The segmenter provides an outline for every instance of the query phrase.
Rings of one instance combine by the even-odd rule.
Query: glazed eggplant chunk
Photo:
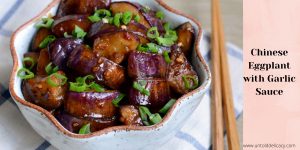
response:
[[[181,49],[177,47],[176,47],[172,50],[171,55],[171,62],[168,73],[168,78],[167,76],[168,82],[169,84],[172,89],[179,94],[185,94],[193,90],[198,87],[199,82],[198,77],[196,73],[193,69],[193,68],[188,61]]]
[[[122,1],[114,2],[110,0],[62,0],[56,15],[49,15],[48,18],[44,18],[36,25],[37,31],[31,42],[30,51],[23,55],[22,65],[17,74],[22,81],[21,90],[26,100],[51,112],[65,129],[75,134],[88,134],[114,126],[150,126],[160,123],[175,103],[177,99],[197,88],[201,83],[189,59],[191,55],[195,37],[195,32],[191,23],[187,22],[176,27],[163,19],[166,17],[164,13],[136,3]]]
[[[66,91],[66,86],[62,85],[63,81],[55,76],[45,77],[38,76],[31,79],[27,80],[24,81],[22,85],[22,89],[25,99],[34,103],[48,110],[52,110],[58,108],[63,104],[64,98]],[[47,81],[49,77],[51,81],[55,83],[53,84],[57,84],[57,86],[51,86]],[[62,72],[58,72],[58,74],[64,75],[64,73]]]
[[[161,78],[165,78],[167,73],[168,67],[168,65],[164,59],[162,55],[157,54],[153,54],[141,52],[131,52],[128,59],[128,73],[129,77],[134,78],[139,78],[141,79],[150,77]]]

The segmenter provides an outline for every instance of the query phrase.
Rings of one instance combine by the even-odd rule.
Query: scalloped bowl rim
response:
[[[181,102],[185,100],[189,101],[188,97],[194,94],[203,90],[207,90],[210,85],[211,79],[211,75],[207,65],[200,53],[199,45],[202,37],[202,31],[201,24],[197,20],[174,9],[170,7],[161,0],[154,0],[165,9],[169,11],[174,14],[182,16],[191,20],[197,25],[198,29],[197,38],[196,36],[195,41],[194,50],[196,51],[197,57],[200,61],[204,68],[204,72],[207,76],[201,86],[194,90],[180,97],[172,107],[160,123],[152,126],[115,126],[104,129],[90,134],[82,135],[76,134],[71,132],[64,128],[54,116],[48,111],[39,106],[29,102],[22,98],[17,95],[14,88],[15,80],[19,63],[17,57],[17,53],[16,49],[14,45],[15,44],[15,40],[19,33],[29,25],[36,21],[47,14],[50,10],[60,2],[60,0],[53,0],[46,8],[41,11],[38,15],[21,26],[13,33],[10,44],[11,52],[13,59],[13,70],[11,74],[9,85],[9,90],[15,102],[27,107],[34,109],[43,115],[45,115],[54,125],[58,130],[69,137],[81,139],[82,138],[91,138],[96,136],[100,136],[111,132],[126,131],[136,131],[140,130],[145,131],[156,130],[164,126],[162,125],[167,122],[172,115],[174,110]],[[128,0],[123,0],[126,1]]]

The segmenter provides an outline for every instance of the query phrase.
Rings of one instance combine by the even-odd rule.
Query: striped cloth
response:
[[[10,96],[8,89],[8,84],[12,66],[12,62],[9,45],[11,34],[16,28],[34,16],[44,8],[52,0],[0,0],[0,46],[1,50],[0,59],[1,60],[0,67],[0,146],[0,150],[20,150],[18,149],[30,150],[34,149],[39,150],[55,150],[55,148],[36,133],[26,121],[16,106]],[[169,149],[176,150],[206,150],[210,148],[211,144],[210,137],[211,126],[210,121],[210,95],[207,93],[198,108],[186,122],[185,126],[179,131],[174,138],[173,138],[160,149],[165,150]],[[228,52],[232,83],[234,91],[234,106],[237,118],[241,114],[243,106],[242,66],[242,51],[238,48],[231,44],[227,44]],[[206,61],[210,62],[209,39],[208,34],[205,34],[201,52]]]

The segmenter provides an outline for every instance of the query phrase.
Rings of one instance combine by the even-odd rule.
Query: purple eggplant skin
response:
[[[86,14],[91,15],[95,10],[108,8],[111,2],[111,0],[62,0],[59,7],[57,14],[58,17],[60,17],[71,14]]]
[[[141,79],[150,77],[159,78],[165,78],[167,73],[168,67],[168,65],[165,60],[163,56],[158,54],[154,54],[141,52],[131,52],[128,59],[128,76],[134,79]]]
[[[88,124],[90,124],[90,128],[91,132],[95,132],[103,129],[108,127],[115,126],[116,124],[116,117],[108,118],[103,118],[99,119],[93,118],[78,118],[67,113],[61,110],[58,110],[54,112],[54,115],[63,127],[69,131],[77,134],[82,126]]]
[[[71,35],[75,28],[75,26],[77,26],[84,30],[86,32],[88,32],[92,24],[92,22],[88,19],[88,15],[69,15],[67,16],[66,16],[56,19],[53,24],[52,31],[56,37],[64,37],[64,33]]]
[[[93,69],[97,64],[98,59],[95,56],[91,49],[85,45],[79,45],[81,46],[77,46],[71,53],[68,59],[67,66],[72,69],[76,71],[78,73],[82,75],[85,75],[92,74],[93,70]]]
[[[77,47],[81,45],[83,42],[84,41],[80,39],[68,38],[61,38],[57,39],[48,46],[48,50],[50,54],[50,59],[54,65],[58,66],[59,68],[60,69],[65,70],[66,68],[67,61],[71,52]]]
[[[132,125],[141,126],[143,125],[139,112],[138,108],[132,105],[124,105],[120,107],[120,117],[119,121],[125,125]]]
[[[150,96],[145,95],[141,93],[137,90],[132,87],[129,90],[129,100],[130,104],[137,106],[141,105],[145,106],[149,106],[152,110],[158,110],[162,108],[170,99],[170,89],[168,83],[165,79],[139,79],[133,81],[137,82],[142,85],[144,83],[143,82],[147,84],[143,87],[150,92]]]
[[[198,82],[199,82],[199,80],[197,74],[194,70],[190,63],[188,61],[185,55],[179,47],[173,45],[171,55],[170,54],[171,59],[171,63],[168,70],[167,79],[170,86],[172,90],[179,94],[185,94],[193,90],[193,89],[186,88],[185,85],[183,78],[184,76],[188,76],[192,77]],[[188,81],[191,87],[196,86],[194,85],[199,83],[195,83],[194,84],[193,80],[189,79],[188,80]]]
[[[93,73],[96,78],[96,80],[98,83],[102,83],[109,87],[113,89],[118,89],[122,86],[126,79],[126,75],[125,69],[121,66],[109,60],[104,57],[100,57],[97,62],[98,64],[93,69]]]
[[[97,92],[79,92],[81,93],[75,92],[70,92],[67,92],[66,98],[64,106],[64,110],[70,114],[76,117],[95,118],[110,118],[116,115],[117,111],[117,109],[112,103],[113,100],[118,97],[120,93],[117,91],[107,91],[99,93]]]
[[[64,97],[67,89],[66,85],[58,86],[52,86],[47,83],[47,77],[39,76],[35,76],[34,78],[26,80],[23,81],[22,86],[22,92],[26,100],[38,105],[44,108],[44,109],[51,110],[58,108],[62,105],[64,101]],[[56,78],[55,76],[51,76],[51,80],[57,84],[60,84],[61,80]],[[63,71],[58,71],[59,74],[64,75]]]

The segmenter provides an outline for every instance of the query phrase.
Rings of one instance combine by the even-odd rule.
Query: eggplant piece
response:
[[[111,2],[111,0],[62,0],[57,13],[57,16],[60,17],[72,14],[92,14],[95,10],[108,8]]]
[[[137,78],[141,79],[150,77],[161,78],[165,78],[167,73],[168,67],[168,65],[165,60],[163,56],[158,54],[145,53],[141,52],[131,52],[128,59],[128,73],[129,77],[136,79]]]
[[[97,82],[104,84],[109,87],[113,89],[119,89],[125,81],[126,79],[125,73],[125,69],[121,66],[103,57],[98,58],[98,62],[97,66],[93,68],[93,72]]]
[[[71,35],[75,28],[76,25],[86,32],[88,32],[92,24],[88,18],[88,15],[68,15],[55,20],[53,24],[52,31],[53,32],[55,36],[60,37],[64,37],[64,33]]]
[[[100,36],[104,34],[109,33],[116,32],[120,30],[117,26],[107,23],[104,23],[101,21],[98,22],[93,24],[92,25],[89,31],[88,36],[89,39],[94,40]]]
[[[83,42],[81,39],[67,38],[61,38],[56,40],[50,44],[48,48],[50,56],[50,60],[51,60],[53,64],[59,67],[59,69],[65,70],[66,68],[66,64],[70,54],[75,48],[83,44]]]
[[[61,106],[63,104],[64,98],[67,88],[65,85],[61,86],[52,86],[47,83],[47,77],[37,76],[35,77],[27,80],[23,80],[22,88],[22,92],[26,100],[38,105],[48,110],[52,110],[57,108]],[[54,76],[51,76],[51,80],[57,84],[61,84],[62,81]],[[64,73],[60,71],[58,71],[59,74],[64,75]]]
[[[71,115],[63,111],[59,110],[59,111],[54,112],[54,114],[56,118],[61,124],[65,128],[71,132],[76,133],[78,133],[80,129],[83,125],[90,124],[90,128],[91,132],[95,132],[103,129],[109,127],[116,125],[116,117],[108,118],[94,119],[96,118],[78,118]]]
[[[38,61],[39,55],[39,53],[35,52],[28,52],[23,55],[25,59],[27,57],[28,57],[32,59],[35,65],[34,65],[32,69],[35,70],[35,67]],[[24,63],[24,67],[29,68],[30,68],[32,64],[30,63],[32,62],[26,61]]]
[[[151,27],[149,23],[144,17],[140,10],[141,9],[143,8],[139,7],[135,7],[138,6],[134,4],[129,2],[115,2],[110,5],[110,10],[111,10],[113,15],[117,14],[118,13],[123,13],[127,11],[128,11],[132,12],[133,16],[138,15],[140,18],[139,24],[140,23],[146,27],[149,28]]]
[[[37,64],[37,75],[44,76],[48,75],[47,74],[45,69],[48,64],[50,63],[50,58],[49,54],[48,49],[44,48],[46,49],[42,49],[40,52],[40,53]]]
[[[112,104],[112,101],[119,96],[120,93],[116,91],[107,91],[99,93],[95,92],[83,92],[79,93],[75,92],[68,92],[66,98],[66,100],[64,106],[64,110],[70,114],[76,117],[95,118],[110,118],[115,116],[117,112],[117,108]]]
[[[103,57],[97,58],[93,52],[88,48],[85,46],[79,46],[71,53],[67,63],[69,68],[71,68],[76,71],[82,75],[87,75],[91,74],[95,76],[98,83],[103,84],[113,89],[119,89],[125,80],[125,69],[121,66]]]
[[[171,63],[169,67],[168,72],[167,79],[171,89],[179,94],[185,94],[191,91],[197,87],[198,85],[199,80],[197,74],[194,70],[193,68],[188,61],[181,49],[177,47],[175,47],[172,49],[171,56]],[[185,77],[189,77],[187,78],[186,79],[187,84],[188,82],[189,87],[185,87],[187,86],[183,78]]]
[[[95,39],[93,49],[99,56],[105,57],[114,62],[118,64],[122,63],[127,57],[130,51],[135,51],[138,46],[141,43],[135,34],[129,32],[121,31],[122,32],[117,32],[105,34]]]
[[[37,52],[39,52],[40,48],[39,47],[40,44],[47,36],[52,34],[51,30],[46,28],[40,28],[35,35],[32,41],[31,46],[32,51]]]
[[[180,45],[182,50],[187,57],[191,55],[192,48],[195,36],[195,34],[194,36],[195,31],[191,23],[189,22],[187,22],[181,25],[176,29],[178,36],[178,45]]]
[[[129,90],[129,100],[130,104],[137,106],[141,105],[145,106],[149,106],[152,110],[158,110],[164,106],[170,99],[170,92],[169,85],[167,81],[163,79],[138,79],[134,81],[136,82],[143,86],[150,94],[149,96],[143,94],[139,91],[135,89],[132,86]]]
[[[125,125],[134,125],[141,126],[143,125],[139,112],[138,108],[134,107],[136,106],[130,105],[124,105],[126,106],[121,106],[120,109],[120,120],[119,118],[120,122],[121,122]]]

